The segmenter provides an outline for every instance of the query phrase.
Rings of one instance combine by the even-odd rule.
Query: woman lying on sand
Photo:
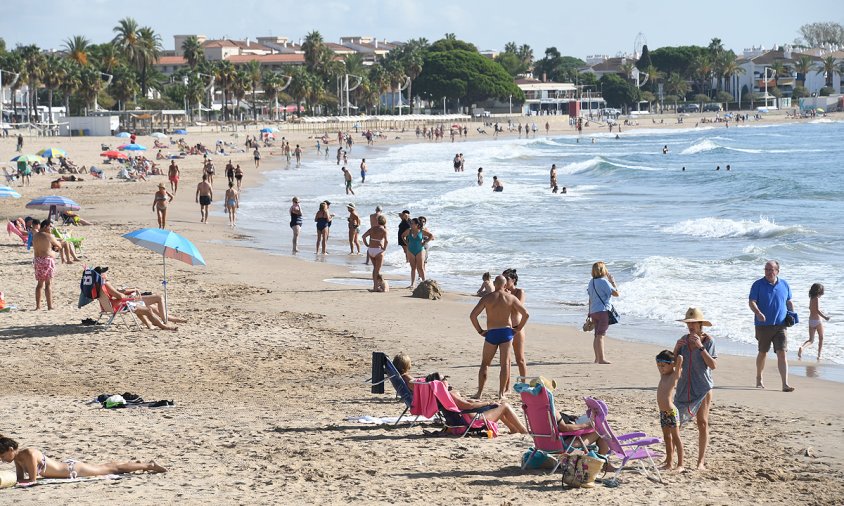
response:
[[[47,457],[43,452],[34,448],[19,449],[16,441],[0,435],[0,462],[15,462],[18,485],[33,484],[39,478],[74,479],[78,477],[101,476],[112,474],[125,474],[139,471],[154,473],[166,472],[165,468],[152,461],[146,463],[138,461],[120,462],[110,462],[102,464],[88,464],[77,460],[69,459],[64,462],[60,462]]]

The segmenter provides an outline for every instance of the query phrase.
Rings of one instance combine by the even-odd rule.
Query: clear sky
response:
[[[740,0],[712,0],[693,3],[687,0],[610,0],[601,1],[543,0],[521,1],[507,0],[224,0],[138,0],[5,0],[0,18],[0,36],[6,40],[7,48],[34,43],[45,49],[60,49],[69,37],[82,34],[97,44],[110,40],[119,18],[134,17],[141,26],[148,25],[161,35],[164,49],[173,49],[173,34],[203,34],[211,38],[239,38],[278,35],[297,41],[312,30],[318,30],[326,41],[337,42],[342,35],[369,35],[392,41],[423,37],[433,42],[449,32],[484,49],[501,50],[507,41],[530,44],[538,60],[548,46],[556,46],[563,54],[583,58],[592,54],[614,54],[632,51],[638,34],[642,33],[650,49],[675,45],[707,45],[712,37],[719,37],[727,48],[738,52],[753,45],[771,46],[794,41],[802,24],[823,21],[844,22],[844,9],[836,2],[816,0],[770,0],[763,2]]]

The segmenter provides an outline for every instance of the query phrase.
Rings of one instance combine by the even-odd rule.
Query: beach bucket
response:
[[[16,472],[13,470],[8,470],[4,471],[0,471],[0,488],[7,488],[15,486],[16,482]]]

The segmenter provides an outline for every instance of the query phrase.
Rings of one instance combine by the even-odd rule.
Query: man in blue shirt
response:
[[[758,342],[758,352],[756,362],[757,373],[756,378],[756,388],[764,388],[762,375],[766,359],[766,355],[770,350],[772,343],[777,357],[779,371],[782,381],[782,391],[791,393],[795,389],[788,384],[788,367],[786,355],[787,347],[787,335],[785,323],[786,311],[793,311],[792,293],[787,281],[778,277],[779,265],[777,261],[771,260],[765,264],[765,276],[753,283],[749,296],[749,306],[755,315],[755,336]]]

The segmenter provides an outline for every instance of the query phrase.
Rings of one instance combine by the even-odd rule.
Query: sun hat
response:
[[[355,204],[353,203],[348,203],[346,207],[353,210],[356,209]]]
[[[159,183],[158,188],[166,188],[164,184],[163,183]]]
[[[530,381],[530,386],[533,387],[538,386],[536,385],[541,384],[545,386],[547,390],[554,390],[557,388],[557,384],[556,380],[552,379],[545,378],[544,376],[540,376]]]
[[[700,322],[704,326],[712,326],[712,323],[705,319],[703,312],[697,308],[689,307],[685,314],[685,318],[676,321],[687,323]]]

